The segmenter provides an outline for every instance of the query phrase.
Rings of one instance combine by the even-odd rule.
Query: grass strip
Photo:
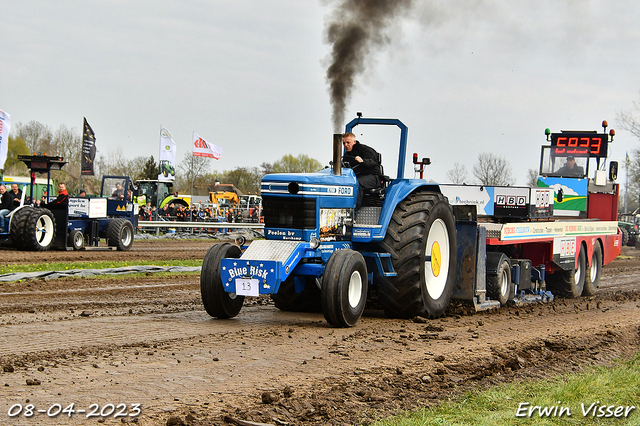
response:
[[[593,367],[580,374],[565,375],[552,379],[499,385],[477,393],[469,392],[453,400],[441,403],[437,406],[378,422],[374,426],[484,425],[488,426],[519,425],[578,425],[587,424],[610,425],[640,425],[640,352],[631,360],[617,363],[610,367]]]
[[[86,261],[68,262],[46,263],[18,264],[7,265],[0,268],[0,275],[9,273],[24,272],[57,271],[63,271],[77,269],[93,269],[116,268],[126,267],[140,265],[150,265],[166,267],[167,266],[183,266],[196,267],[202,265],[202,260],[182,260],[160,261],[148,261],[136,260],[134,261],[104,261],[94,262]]]

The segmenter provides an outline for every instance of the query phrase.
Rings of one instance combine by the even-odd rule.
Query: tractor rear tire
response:
[[[320,290],[315,283],[315,279],[310,277],[305,279],[305,287],[300,293],[295,293],[295,282],[294,277],[290,276],[285,281],[281,283],[277,293],[270,295],[276,308],[283,311],[298,312],[321,312],[321,307]]]
[[[509,299],[513,298],[512,289],[513,291],[513,286],[511,282],[511,265],[507,256],[501,253],[487,253],[487,267],[489,270],[490,257],[496,256],[500,258],[496,259],[492,259],[496,266],[495,273],[486,272],[486,286],[487,296],[494,300],[498,300],[502,306],[506,305]]]
[[[602,249],[600,243],[596,241],[591,260],[591,264],[586,270],[584,288],[582,294],[584,296],[592,296],[596,294],[598,289],[602,273],[603,263],[603,258]]]
[[[335,327],[352,327],[360,320],[366,304],[368,288],[368,279],[366,263],[362,254],[350,249],[344,249],[333,252],[328,261],[323,275],[321,293],[321,302],[323,314],[328,323]]]
[[[12,216],[10,226],[10,236],[14,247],[18,249],[23,249],[26,244],[24,240],[25,234],[25,229],[27,220],[33,210],[32,206],[27,206],[15,211]]]
[[[548,288],[562,297],[570,299],[577,298],[581,296],[584,290],[586,273],[586,258],[585,251],[581,245],[580,245],[578,254],[577,265],[575,269],[559,271],[549,275],[547,279]]]
[[[624,228],[620,228],[622,235],[622,246],[626,246],[628,244],[629,240],[629,232]]]
[[[75,250],[82,250],[84,247],[84,236],[81,230],[75,230],[71,231],[68,237],[68,246],[70,246]]]
[[[110,221],[107,227],[107,242],[109,247],[116,247],[118,251],[127,251],[131,249],[134,238],[134,231],[133,226],[129,220],[117,218]]]
[[[434,318],[442,315],[448,306],[455,287],[456,243],[456,234],[455,221],[451,207],[446,197],[439,193],[420,191],[411,194],[395,208],[384,239],[379,248],[381,252],[390,253],[393,268],[397,275],[393,277],[387,277],[376,274],[379,300],[388,316],[403,318],[411,318],[418,315]]]
[[[207,252],[204,258],[202,268],[200,280],[200,285],[202,302],[206,311],[210,316],[222,319],[226,319],[234,317],[240,312],[244,301],[244,296],[239,296],[234,293],[225,292],[221,278],[220,269],[221,260],[225,258],[239,258],[241,254],[241,250],[238,246],[227,243],[220,243],[212,246]]]
[[[37,251],[47,251],[50,249],[55,237],[56,224],[55,219],[51,211],[45,208],[36,208],[31,210],[24,226],[22,240],[24,244],[23,248],[26,250]]]

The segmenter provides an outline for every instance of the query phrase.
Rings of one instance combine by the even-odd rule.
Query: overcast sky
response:
[[[192,131],[224,149],[221,160],[211,160],[211,172],[278,161],[284,154],[306,154],[326,165],[331,159],[332,123],[326,71],[331,47],[326,41],[325,29],[337,2],[310,0],[239,0],[15,1],[1,0],[0,5],[0,108],[11,115],[12,123],[35,120],[56,129],[62,124],[80,130],[84,116],[95,131],[98,157],[120,149],[126,157],[158,155],[160,125],[171,131],[177,144],[178,164],[191,148]],[[518,1],[514,0],[414,0],[415,6],[388,30],[389,43],[369,56],[346,108],[347,122],[360,110],[367,117],[399,118],[409,127],[408,158],[415,152],[432,160],[425,177],[443,183],[455,161],[471,170],[481,152],[491,152],[507,158],[518,184],[526,184],[527,169],[537,169],[545,130],[600,130],[605,118],[618,133],[610,149],[610,160],[623,161],[626,152],[640,147],[640,141],[616,126],[616,111],[630,110],[633,101],[640,101],[640,2],[629,0]],[[386,172],[395,177],[399,133],[386,129],[358,128],[358,139],[382,152]],[[413,177],[412,166],[407,166],[405,176]]]

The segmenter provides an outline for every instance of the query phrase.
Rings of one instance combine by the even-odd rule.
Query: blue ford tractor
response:
[[[376,301],[389,316],[407,318],[415,316],[437,317],[443,314],[456,288],[456,265],[464,265],[457,262],[457,232],[453,209],[437,184],[431,184],[421,179],[404,178],[407,137],[407,127],[397,119],[364,118],[359,115],[346,126],[347,133],[359,125],[397,126],[400,130],[400,149],[396,179],[385,177],[383,187],[363,194],[362,207],[356,208],[359,186],[353,170],[341,165],[341,135],[334,135],[332,167],[313,173],[268,174],[263,177],[261,184],[266,239],[253,241],[244,251],[240,246],[227,243],[216,244],[209,249],[204,259],[201,276],[201,296],[205,308],[210,316],[225,319],[239,315],[245,297],[269,294],[278,309],[289,311],[321,311],[328,323],[336,327],[353,327],[362,316],[367,301]]]

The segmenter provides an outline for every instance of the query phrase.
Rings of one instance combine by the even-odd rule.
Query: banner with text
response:
[[[81,175],[94,175],[94,161],[96,153],[95,140],[95,135],[91,127],[87,122],[86,118],[83,118],[83,138],[82,147],[81,170]]]
[[[8,152],[8,142],[10,127],[10,115],[4,111],[0,110],[0,168],[4,169],[4,164],[7,158]]]
[[[205,140],[193,132],[193,156],[198,156],[212,158],[216,159],[220,159],[222,152],[222,148],[216,145],[210,143]]]
[[[171,134],[168,130],[161,126],[160,137],[159,168],[158,181],[174,181],[175,179],[176,144],[173,139]]]

